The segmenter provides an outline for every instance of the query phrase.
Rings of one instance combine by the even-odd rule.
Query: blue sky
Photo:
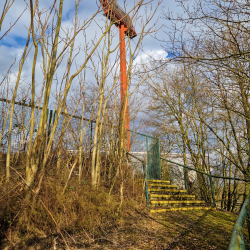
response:
[[[27,27],[29,27],[30,17],[30,13],[28,7],[25,12],[26,5],[25,1],[16,0],[5,17],[0,35],[0,37],[7,31],[10,26],[24,10],[24,13],[16,24],[11,30],[6,37],[0,40],[0,83],[12,63],[17,59],[11,70],[10,81],[10,85],[14,86],[18,69],[19,62],[27,39]],[[139,52],[134,61],[135,64],[144,62],[149,63],[152,58],[159,59],[166,58],[168,49],[162,49],[166,46],[161,42],[155,39],[153,33],[144,39],[142,43],[142,48]],[[168,9],[174,13],[179,10],[175,2],[163,0],[154,17],[151,21],[151,25],[156,24],[157,36],[160,39],[164,39],[166,35],[164,27],[160,29],[164,24],[166,27],[171,24],[161,18],[162,11],[167,11]],[[78,16],[81,21],[86,20],[92,16],[98,9],[99,1],[83,0],[78,11]],[[70,0],[64,0],[62,25],[63,29],[72,27],[72,22],[74,19],[74,1]],[[94,37],[101,35],[100,28],[97,26],[103,27],[104,23],[102,13],[99,13],[86,32],[87,42],[91,42]],[[21,83],[26,84],[31,82],[31,72],[34,49],[32,48],[28,56],[23,69]],[[41,87],[43,76],[41,69],[42,61],[41,53],[39,53],[37,63],[36,77],[37,91]],[[56,75],[59,81],[65,70],[66,66],[66,61],[64,61],[58,69]],[[76,46],[84,46],[84,36],[81,33],[76,40]],[[40,10],[51,4],[51,0],[40,1]],[[126,9],[128,10],[132,8],[134,4],[134,1],[130,0],[126,2]],[[79,55],[75,62],[75,65],[80,65],[83,61],[83,56]],[[113,40],[114,47],[119,43],[119,34],[117,33]],[[88,81],[95,81],[93,75],[89,72],[86,77]],[[142,18],[145,14],[145,8],[140,8],[139,13]],[[159,0],[152,0],[152,9],[156,6]],[[140,33],[140,23],[135,25],[137,33]],[[2,10],[5,1],[0,1],[0,10]],[[136,43],[138,38],[137,37],[132,40],[132,46]],[[122,6],[124,6],[124,1],[121,0],[117,2]],[[116,32],[115,26],[112,31]],[[173,55],[169,54],[170,58]],[[115,54],[113,58],[115,61]],[[60,34],[63,34],[62,30]]]

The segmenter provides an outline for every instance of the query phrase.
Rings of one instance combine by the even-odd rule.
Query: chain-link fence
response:
[[[83,151],[91,152],[92,142],[95,126],[95,121],[90,120],[80,117],[62,113],[59,118],[59,121],[56,130],[53,143],[54,148],[60,144],[60,145],[70,152],[79,150],[80,145],[80,141],[82,137],[82,145]],[[11,134],[11,152],[24,152],[27,150],[27,146],[30,139],[31,113],[31,105],[21,102],[16,102],[14,107],[13,124]],[[0,133],[1,139],[0,152],[6,155],[8,144],[8,140],[10,116],[11,102],[4,99],[0,99],[0,107],[1,111],[0,122]],[[48,123],[47,128],[47,136],[50,136],[57,114],[54,110],[47,110],[47,119]],[[42,107],[35,107],[35,126],[32,141],[35,138],[41,115]]]
[[[160,146],[160,142],[158,138],[153,137],[140,133],[130,130],[131,146],[130,150],[130,154],[131,154],[137,157],[137,159],[134,157],[131,158],[133,162],[137,162],[140,166],[144,165],[144,169],[137,170],[142,172],[147,174],[147,178],[150,179],[156,179],[160,180],[161,178]],[[140,162],[144,162],[144,164],[140,164],[138,163]]]
[[[158,138],[150,137],[147,136],[147,141],[148,147],[147,152],[148,150],[148,162],[147,160],[148,168],[148,178],[151,179],[157,180],[161,180],[161,170],[160,151],[160,142]]]
[[[20,102],[16,102],[14,108],[13,120],[13,124],[11,134],[11,152],[15,152],[26,151],[28,142],[30,138],[30,133],[31,109],[30,105]],[[11,106],[10,101],[4,99],[0,99],[0,108],[1,112],[0,121],[0,134],[1,138],[0,153],[6,153],[8,145],[9,124],[10,120],[10,110]],[[35,138],[37,129],[41,114],[41,108],[36,107],[35,112],[35,126],[33,135],[33,139]]]

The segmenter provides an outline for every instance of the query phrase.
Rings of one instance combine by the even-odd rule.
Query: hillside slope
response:
[[[98,230],[102,233],[95,236],[90,232],[79,231],[78,235],[64,232],[64,236],[70,249],[145,249],[184,250],[199,250],[216,249],[220,250],[227,249],[230,239],[233,226],[238,215],[219,211],[211,210],[207,211],[201,210],[177,212],[171,212],[153,215],[145,211],[145,208],[139,207],[133,209],[131,206],[127,206],[127,211],[121,213],[120,217],[117,221],[116,226],[110,228],[109,231],[102,230],[102,224],[100,224]],[[15,238],[11,244],[6,237],[1,249],[35,249],[53,249],[52,244],[56,236],[55,234],[42,238],[34,238],[23,235],[23,237]],[[57,245],[57,249],[66,249],[63,240],[60,235],[56,241]],[[245,241],[248,240],[246,229],[245,231]],[[247,245],[245,249],[249,249]]]

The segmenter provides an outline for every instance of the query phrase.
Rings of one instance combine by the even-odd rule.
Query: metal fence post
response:
[[[212,180],[212,178],[209,174],[209,177],[211,189],[213,202],[213,206],[216,207],[215,197],[214,188]]]
[[[146,135],[146,146],[147,158],[146,165],[146,169],[145,173],[146,171],[145,186],[146,198],[147,206],[147,210],[150,211],[149,208],[149,201],[148,186],[148,175],[149,173],[148,164],[149,166],[148,161],[148,138]]]

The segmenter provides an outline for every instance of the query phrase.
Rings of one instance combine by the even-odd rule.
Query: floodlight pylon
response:
[[[127,81],[126,58],[126,50],[125,37],[126,35],[131,39],[137,36],[135,29],[129,16],[117,3],[117,0],[100,0],[104,13],[104,15],[108,17],[108,19],[112,20],[116,26],[119,30],[120,36],[120,67],[121,89],[121,103],[122,109],[121,116],[121,120],[123,119],[124,109],[125,107],[124,131],[126,140],[126,147],[129,152],[130,148],[129,115],[128,99],[126,103],[125,103],[127,91]]]

